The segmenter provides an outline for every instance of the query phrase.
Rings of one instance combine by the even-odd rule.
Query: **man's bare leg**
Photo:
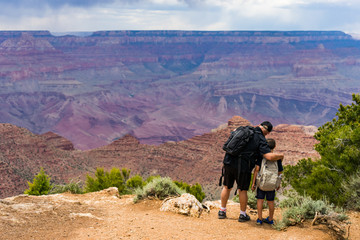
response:
[[[231,189],[232,188],[228,189],[227,186],[224,186],[221,193],[221,206],[222,208],[226,208],[227,203],[230,195]]]
[[[246,212],[246,210],[248,199],[247,191],[238,189],[239,193],[239,194],[240,210],[244,212]]]
[[[247,192],[246,190],[242,190],[238,189],[239,193],[240,211],[240,215],[238,221],[241,222],[249,221],[250,219],[250,217],[246,214],[246,210],[248,198]]]
[[[230,195],[231,189],[230,187],[230,189],[226,186],[224,186],[221,193],[221,207],[219,212],[218,213],[218,217],[219,219],[223,219],[226,218],[226,206]]]

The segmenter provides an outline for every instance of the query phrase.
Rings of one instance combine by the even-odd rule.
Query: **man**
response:
[[[256,160],[260,160],[264,157],[268,160],[275,161],[283,159],[284,155],[280,154],[272,153],[265,138],[272,130],[273,126],[270,122],[264,120],[261,124],[254,128],[254,135],[249,141],[245,148],[239,156],[233,156],[226,153],[224,159],[224,179],[223,184],[224,186],[221,193],[221,207],[218,213],[218,218],[222,219],[226,218],[226,206],[230,193],[235,181],[237,182],[240,206],[240,215],[238,221],[241,222],[249,221],[250,217],[246,213],[246,208],[248,199],[247,192],[248,191],[251,179],[251,173],[255,165]]]

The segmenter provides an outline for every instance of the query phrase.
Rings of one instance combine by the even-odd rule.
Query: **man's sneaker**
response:
[[[258,218],[256,222],[257,225],[262,225],[263,221]]]
[[[224,211],[219,210],[218,214],[218,218],[221,219],[225,219],[226,217],[226,212]]]
[[[261,220],[264,222],[268,224],[272,224],[270,225],[274,224],[274,222],[272,219],[270,222],[269,217],[266,217],[268,218]]]
[[[250,220],[250,216],[246,214],[247,215],[240,214],[238,221],[241,222],[245,222]]]

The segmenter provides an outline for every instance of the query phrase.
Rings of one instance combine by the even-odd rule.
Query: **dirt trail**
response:
[[[203,213],[199,219],[169,212],[160,212],[161,201],[155,200],[144,200],[134,205],[131,196],[125,196],[120,199],[108,192],[99,192],[81,195],[61,194],[36,197],[23,195],[0,200],[0,239],[95,239],[183,239],[207,239],[239,239],[254,240],[262,239],[323,240],[336,239],[332,232],[324,226],[311,226],[307,223],[302,226],[291,227],[284,231],[274,230],[270,225],[257,226],[255,222],[256,217],[255,213],[250,214],[252,221],[241,223],[237,221],[239,210],[238,203],[228,206],[228,219],[221,220],[217,219],[217,209],[213,209],[208,213]],[[352,222],[350,239],[360,239],[360,216],[357,212],[351,214]],[[281,214],[276,210],[277,217]]]

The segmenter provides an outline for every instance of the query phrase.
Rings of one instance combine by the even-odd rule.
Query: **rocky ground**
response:
[[[250,211],[251,215],[251,221],[244,223],[239,223],[237,219],[239,212],[239,206],[235,203],[230,204],[228,208],[228,219],[222,220],[217,219],[217,208],[213,208],[209,213],[205,212],[198,218],[167,212],[160,211],[162,202],[158,200],[145,200],[133,204],[133,196],[127,196],[117,197],[115,192],[105,191],[80,195],[73,195],[68,193],[43,196],[34,196],[20,195],[0,200],[0,239],[123,239],[245,239],[249,240],[256,239],[284,239],[319,240],[338,239],[333,232],[323,225],[312,226],[306,222],[301,226],[290,227],[285,231],[278,231],[267,225],[257,226],[255,222],[256,214],[254,210]],[[360,213],[350,213],[351,220],[350,239],[360,239]],[[276,219],[281,217],[280,209],[276,209]]]

